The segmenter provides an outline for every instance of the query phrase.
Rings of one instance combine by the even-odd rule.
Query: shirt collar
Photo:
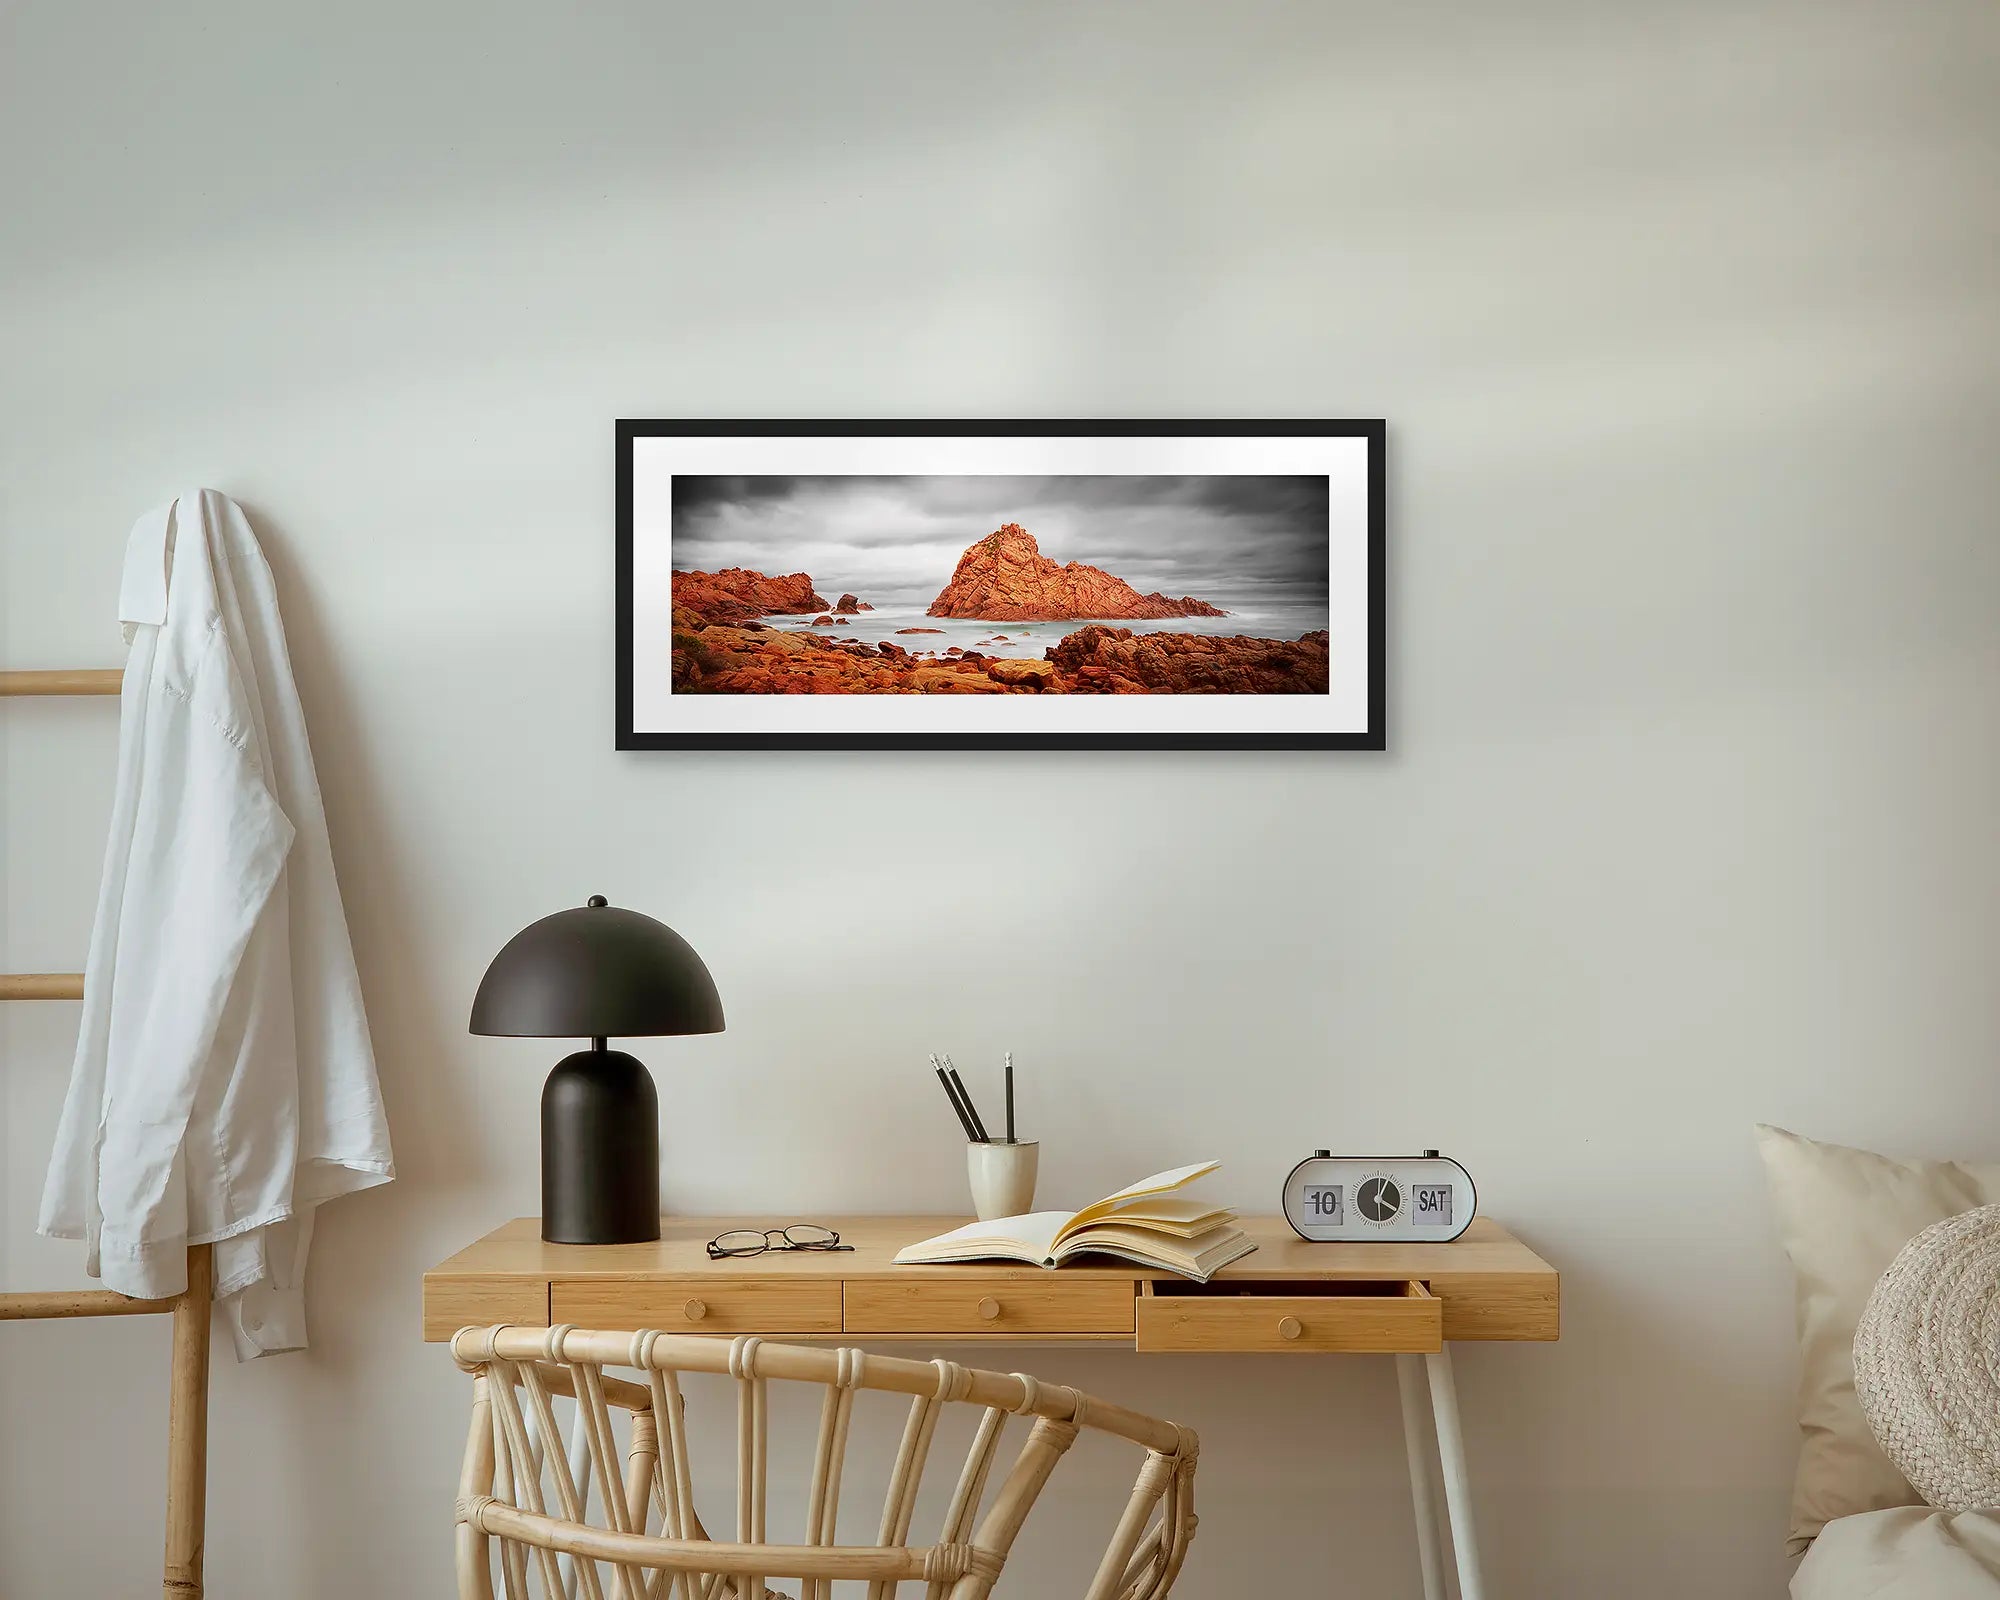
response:
[[[119,617],[123,624],[163,625],[166,618],[172,525],[177,499],[146,513],[135,524],[128,539],[119,593]]]

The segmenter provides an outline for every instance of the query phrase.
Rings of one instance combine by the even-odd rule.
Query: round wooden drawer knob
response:
[[[995,1298],[987,1297],[980,1300],[976,1308],[981,1319],[990,1321],[999,1318],[1001,1308],[999,1302]]]
[[[706,1316],[708,1308],[703,1300],[696,1298],[687,1301],[684,1305],[683,1309],[685,1317],[691,1321],[700,1321]]]
[[[1280,1336],[1287,1340],[1296,1340],[1301,1337],[1303,1331],[1301,1323],[1294,1317],[1286,1316],[1281,1319],[1278,1325]]]

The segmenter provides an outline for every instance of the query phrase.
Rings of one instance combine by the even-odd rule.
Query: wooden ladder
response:
[[[0,1294],[0,1321],[35,1319],[164,1314],[172,1318],[163,1600],[199,1600],[203,1593],[209,1351],[213,1269],[211,1244],[195,1244],[187,1250],[187,1287],[179,1296],[150,1300],[134,1299],[109,1290],[66,1290]],[[0,696],[117,695],[123,682],[120,670],[0,671]],[[82,974],[0,974],[0,1000],[75,1000],[83,996]]]

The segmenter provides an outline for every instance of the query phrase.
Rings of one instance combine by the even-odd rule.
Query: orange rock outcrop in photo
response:
[[[1069,693],[1276,694],[1325,694],[1329,687],[1329,633],[1324,630],[1308,633],[1296,641],[1167,633],[1137,634],[1128,629],[1090,626],[1067,635],[1048,652],[1048,659]]]
[[[1135,635],[1128,629],[1091,626],[1064,638],[1044,659],[992,658],[975,651],[936,657],[918,656],[887,640],[875,644],[765,626],[712,624],[681,608],[674,617],[673,688],[676,693],[783,694],[876,694],[882,693],[1323,694],[1328,687],[1328,636],[1323,630],[1294,641],[1188,635]]]
[[[999,621],[1094,619],[1146,619],[1227,615],[1222,609],[1192,597],[1174,599],[1158,593],[1142,594],[1123,580],[1082,562],[1059,564],[1042,555],[1033,536],[1019,524],[1008,523],[964,551],[948,584],[928,608],[928,615]]]
[[[828,601],[814,592],[811,578],[803,572],[775,577],[744,568],[726,568],[718,572],[676,571],[672,574],[672,604],[710,622],[744,622],[764,615],[830,612]]]

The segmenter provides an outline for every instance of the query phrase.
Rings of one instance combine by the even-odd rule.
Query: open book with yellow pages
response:
[[[1075,1212],[1048,1211],[976,1222],[904,1248],[894,1259],[899,1264],[931,1264],[998,1259],[1054,1268],[1083,1253],[1103,1253],[1205,1282],[1218,1269],[1257,1248],[1234,1224],[1235,1212],[1173,1193],[1218,1169],[1219,1161],[1208,1161],[1157,1173]]]

